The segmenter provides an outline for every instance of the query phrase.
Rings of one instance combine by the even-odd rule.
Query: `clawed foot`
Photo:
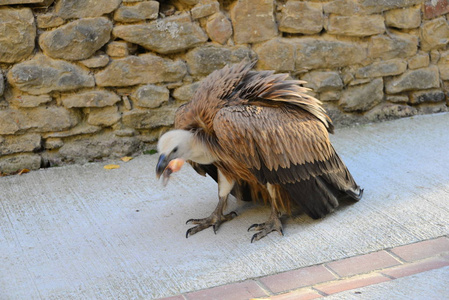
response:
[[[195,224],[197,225],[187,230],[186,234],[186,238],[190,237],[189,236],[201,231],[207,228],[212,226],[215,234],[216,234],[217,231],[221,224],[232,219],[238,215],[233,211],[230,213],[225,215],[216,213],[212,213],[209,217],[201,219],[191,219],[187,220],[186,224],[190,223]]]
[[[252,230],[259,231],[253,235],[251,239],[251,244],[254,241],[260,240],[262,238],[266,236],[271,232],[276,231],[281,235],[283,236],[283,229],[282,224],[278,216],[274,215],[275,216],[272,215],[267,222],[259,224],[255,224],[251,225],[248,229],[248,231]]]

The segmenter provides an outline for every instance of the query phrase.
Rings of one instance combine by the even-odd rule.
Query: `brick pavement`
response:
[[[255,299],[288,300],[292,299],[303,300],[320,298],[343,291],[355,289],[392,280],[399,278],[416,274],[430,270],[444,267],[449,265],[449,240],[448,236],[441,237],[361,255],[324,263],[319,265],[312,266],[247,280],[242,282],[234,283],[166,298],[163,300],[178,300],[217,299],[222,300]]]

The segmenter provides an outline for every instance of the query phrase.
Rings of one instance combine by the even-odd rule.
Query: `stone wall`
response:
[[[172,125],[176,107],[191,98],[200,80],[213,71],[231,63],[258,58],[257,69],[273,69],[307,81],[315,96],[322,100],[337,125],[375,121],[447,110],[449,78],[449,0],[314,0],[304,1],[246,0],[234,1],[192,0],[158,1],[130,0],[4,0],[0,2],[0,172],[12,173],[23,168],[35,169],[64,163],[93,161],[104,158],[131,155],[154,148],[158,136]]]

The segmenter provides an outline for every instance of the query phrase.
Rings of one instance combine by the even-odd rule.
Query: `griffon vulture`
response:
[[[198,173],[204,175],[208,174],[217,181],[219,200],[216,208],[209,217],[201,219],[191,219],[187,221],[197,225],[187,230],[186,237],[211,226],[215,232],[222,223],[236,217],[235,211],[224,215],[228,195],[231,194],[245,201],[263,199],[271,204],[271,215],[266,222],[250,226],[248,230],[257,230],[250,242],[263,238],[272,231],[276,231],[283,235],[282,224],[279,217],[282,211],[290,213],[293,205],[299,205],[305,213],[314,219],[322,218],[336,208],[343,197],[357,201],[361,199],[363,190],[358,186],[331,144],[328,133],[334,132],[332,122],[318,100],[306,94],[308,89],[301,86],[305,81],[287,79],[288,74],[275,74],[271,71],[250,71],[255,63],[241,63],[215,71],[202,81],[192,100],[178,108],[175,119],[175,129],[161,136],[158,143],[159,160],[156,169],[157,177],[163,176],[166,184],[171,173],[179,171],[184,161],[188,161]]]

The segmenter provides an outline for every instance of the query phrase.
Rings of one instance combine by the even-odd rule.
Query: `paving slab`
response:
[[[437,269],[390,281],[351,290],[346,291],[326,297],[327,300],[343,300],[362,299],[381,300],[385,299],[398,300],[407,299],[422,300],[426,300],[430,299],[435,300],[442,300],[449,299],[449,267],[445,267]]]
[[[238,217],[222,225],[216,235],[209,229],[185,239],[186,219],[207,217],[217,204],[217,185],[212,179],[199,176],[189,167],[174,175],[165,189],[155,178],[156,155],[140,155],[129,162],[113,161],[44,169],[21,175],[0,177],[0,299],[64,299],[68,298],[127,299],[152,299],[172,296],[277,273],[408,244],[445,235],[449,232],[449,161],[447,155],[449,147],[449,113],[403,119],[389,122],[338,129],[331,140],[356,180],[365,190],[363,199],[354,205],[344,205],[322,220],[313,220],[303,214],[284,221],[284,238],[274,233],[251,245],[250,240],[253,233],[245,231],[251,224],[265,221],[269,215],[269,208],[260,204],[244,203],[230,199],[228,209],[237,211]],[[118,163],[120,169],[106,170],[102,167],[108,163]]]

